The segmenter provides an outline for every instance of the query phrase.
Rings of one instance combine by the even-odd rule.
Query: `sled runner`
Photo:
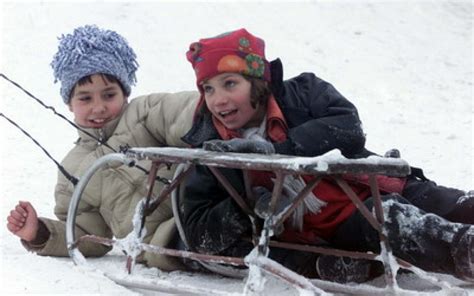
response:
[[[293,156],[211,152],[200,149],[168,148],[131,148],[122,153],[109,154],[97,160],[79,181],[70,203],[67,220],[67,243],[70,255],[77,265],[85,261],[77,246],[80,242],[86,240],[117,247],[127,254],[127,269],[131,272],[135,257],[144,251],[196,260],[206,268],[214,272],[228,276],[239,277],[248,277],[244,291],[259,293],[264,289],[260,280],[263,273],[268,273],[287,282],[296,287],[319,295],[331,291],[369,295],[393,293],[400,290],[397,284],[396,275],[399,268],[408,269],[441,289],[455,289],[450,284],[429,275],[412,265],[392,255],[383,227],[384,220],[380,194],[376,178],[377,175],[402,177],[410,173],[410,166],[402,159],[373,156],[362,159],[348,159],[343,157],[337,149],[317,157],[297,157]],[[253,224],[253,236],[254,250],[244,258],[217,256],[164,248],[142,243],[140,238],[144,218],[171,194],[173,201],[173,211],[181,239],[187,245],[186,238],[181,226],[179,203],[180,196],[179,185],[195,165],[207,166],[234,200],[249,216]],[[289,217],[298,205],[323,177],[333,179],[347,195],[368,221],[379,233],[381,248],[380,254],[347,251],[318,246],[279,242],[271,239],[271,234],[275,228]],[[83,190],[94,173],[106,165],[123,164],[132,166],[136,160],[151,160],[152,166],[149,176],[149,192],[143,203],[139,204],[133,221],[134,229],[126,238],[119,240],[108,239],[94,236],[84,236],[76,240],[74,229],[77,210]],[[291,271],[265,256],[270,246],[317,253],[382,261],[384,266],[386,287],[382,288],[366,287],[359,285],[357,289],[349,289],[344,285],[318,280],[310,280]],[[263,227],[254,224],[255,215],[248,205],[245,198],[240,195],[219,171],[218,168],[234,168],[243,170],[246,195],[252,196],[248,174],[250,170],[270,171],[275,174],[276,180],[270,204],[270,213],[264,221]],[[292,203],[275,216],[274,209],[282,192],[282,182],[286,175],[315,175],[298,194]],[[368,175],[372,195],[375,201],[374,214],[369,211],[341,176],[346,174],[357,175]],[[173,178],[157,197],[152,195],[153,185],[159,167],[172,164],[180,164]],[[117,283],[127,286],[134,286],[133,282],[115,278]],[[152,284],[145,287],[142,283],[140,288],[159,289]],[[200,294],[216,294],[201,288]],[[246,266],[250,269],[235,268],[235,266]],[[181,291],[191,292],[184,287]]]

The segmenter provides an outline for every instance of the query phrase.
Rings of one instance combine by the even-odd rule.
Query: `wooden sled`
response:
[[[398,158],[387,158],[375,156],[362,159],[346,159],[336,150],[317,157],[297,157],[293,156],[211,152],[200,149],[167,148],[130,148],[126,152],[106,155],[96,161],[88,170],[77,185],[70,203],[67,220],[67,243],[70,256],[77,265],[86,261],[76,246],[85,240],[121,248],[127,255],[127,267],[130,273],[136,255],[144,251],[196,260],[209,270],[228,276],[246,277],[247,281],[243,293],[261,293],[264,287],[258,283],[263,273],[268,273],[289,283],[298,289],[308,291],[316,295],[329,295],[328,291],[343,293],[365,295],[385,295],[411,291],[401,289],[397,284],[396,275],[399,268],[407,269],[442,290],[449,290],[452,296],[459,288],[428,274],[407,262],[393,256],[383,229],[384,220],[381,200],[376,175],[396,176],[401,177],[410,174],[410,168],[406,161]],[[248,176],[248,170],[258,170],[275,172],[276,180],[270,205],[273,210],[282,192],[282,181],[286,175],[315,175],[314,179],[301,190],[292,204],[277,215],[271,214],[266,218],[261,230],[254,225],[255,249],[244,258],[217,256],[159,247],[142,243],[139,238],[145,216],[173,193],[173,209],[180,236],[186,245],[186,239],[181,227],[179,208],[179,185],[185,178],[195,165],[206,165],[232,197],[254,222],[255,216],[245,201],[220,172],[218,168],[234,168],[243,170],[246,195],[251,196],[252,192]],[[274,227],[286,220],[304,198],[318,183],[323,178],[331,178],[338,184],[373,227],[378,231],[381,247],[380,254],[347,251],[316,246],[280,242],[271,240],[270,235]],[[77,210],[83,190],[94,173],[105,166],[118,163],[132,166],[136,160],[150,160],[152,164],[149,176],[149,193],[137,212],[142,223],[135,223],[134,229],[127,239],[126,245],[119,240],[108,239],[89,235],[76,239],[74,229]],[[344,285],[318,280],[310,280],[291,271],[265,256],[270,246],[323,254],[381,261],[384,265],[386,286],[382,288],[367,287],[360,284],[357,289],[349,289]],[[372,194],[374,198],[374,215],[370,212],[341,176],[345,174],[368,175]],[[175,178],[166,186],[157,197],[151,195],[158,168],[169,164],[182,164],[176,171]],[[122,279],[115,282],[127,286],[133,286],[133,283]],[[250,268],[244,272],[234,266],[246,266]],[[154,289],[154,287],[144,287],[142,283],[140,288]]]

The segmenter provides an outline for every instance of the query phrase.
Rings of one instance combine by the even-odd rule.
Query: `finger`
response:
[[[203,149],[209,151],[224,152],[222,142],[221,143],[215,142],[209,143],[211,142],[205,142],[203,145]]]
[[[30,202],[26,201],[20,201],[19,204],[26,212],[31,212],[29,211],[33,210],[33,208]]]
[[[15,217],[10,216],[8,217],[7,218],[8,224],[13,225],[19,227],[23,227],[24,223],[23,221],[13,218]]]
[[[19,221],[25,221],[26,219],[26,218],[23,214],[19,212],[15,210],[10,211],[10,216],[15,219]]]
[[[28,215],[27,211],[26,210],[23,206],[19,205],[17,205],[14,210],[14,211],[11,212],[11,214],[14,212],[16,212],[16,215],[18,215],[22,217],[27,217]]]
[[[9,223],[7,224],[7,228],[10,232],[15,233],[20,229],[19,227],[13,224]]]

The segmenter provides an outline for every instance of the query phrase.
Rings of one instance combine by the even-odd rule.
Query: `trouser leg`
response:
[[[470,225],[450,222],[436,215],[427,213],[410,204],[407,200],[397,194],[382,196],[385,219],[385,228],[387,232],[390,246],[394,255],[428,271],[441,272],[455,275],[455,264],[451,252],[454,236],[461,232],[466,232]],[[342,224],[338,228],[331,242],[338,248],[353,250],[380,252],[380,245],[377,231],[370,225],[360,212],[358,210]],[[369,199],[364,204],[372,211],[373,199]]]
[[[435,182],[427,180],[427,181],[420,180],[412,176],[408,178],[407,183],[401,195],[408,200],[412,204],[426,212],[433,213],[450,221],[468,224],[474,224],[474,194],[471,192],[470,194],[458,189],[451,188],[437,185]]]

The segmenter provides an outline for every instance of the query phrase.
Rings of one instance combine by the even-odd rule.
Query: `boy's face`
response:
[[[222,73],[204,82],[202,86],[207,107],[211,113],[229,129],[234,130],[256,126],[259,126],[264,116],[263,108],[259,104],[255,109],[251,104],[251,83],[240,74],[232,73]]]
[[[92,83],[88,83],[81,85],[76,85],[73,90],[69,106],[70,111],[74,113],[75,121],[79,126],[89,128],[101,128],[108,122],[119,116],[123,107],[127,102],[127,98],[124,94],[119,84],[114,82],[110,82],[106,80],[105,76],[99,74],[95,74],[91,76]]]

